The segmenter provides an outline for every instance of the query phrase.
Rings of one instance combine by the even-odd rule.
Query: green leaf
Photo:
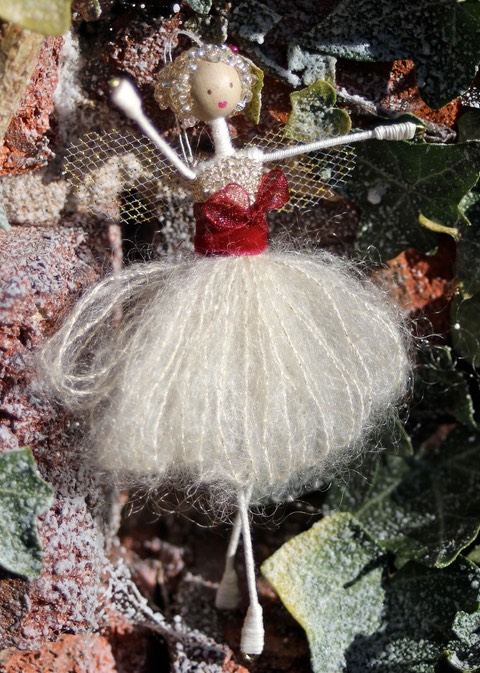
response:
[[[474,109],[466,112],[460,117],[457,123],[458,135],[459,142],[464,142],[470,140],[480,140],[480,110]]]
[[[230,23],[230,28],[240,40],[252,43],[263,44],[267,33],[282,19],[281,15],[261,2],[254,0],[244,0],[237,5],[233,11]]]
[[[345,184],[346,194],[362,208],[362,216],[358,244],[362,248],[367,249],[373,245],[385,259],[393,257],[406,248],[413,247],[426,252],[435,246],[435,235],[419,225],[418,219],[421,214],[445,226],[454,227],[467,220],[459,205],[460,200],[476,183],[480,167],[480,143],[473,141],[458,145],[431,145],[402,142],[370,141],[358,145],[356,165],[353,178]]]
[[[420,0],[415,3],[400,3],[395,0],[341,0],[329,16],[300,39],[301,44],[315,51],[343,58],[364,61],[388,61],[396,59],[409,58],[415,61],[417,80],[424,99],[430,106],[440,107],[467,90],[476,73],[480,59],[480,5],[478,0],[465,0],[461,2],[454,0]]]
[[[478,673],[480,670],[480,612],[470,614],[463,612],[459,612],[456,617],[452,627],[456,638],[450,642],[442,658],[444,662],[448,662],[450,671],[456,671],[459,673]]]
[[[470,614],[479,608],[480,570],[462,558],[444,570],[431,569],[410,562],[392,577],[388,574],[387,562],[380,549],[353,517],[345,514],[335,514],[326,517],[306,532],[290,540],[262,565],[262,570],[279,594],[286,607],[306,630],[311,652],[313,671],[320,673],[433,673],[437,661],[452,638],[451,626],[458,609]]]
[[[422,413],[427,412],[430,417],[450,415],[461,424],[474,430],[478,427],[474,416],[475,412],[466,373],[459,369],[451,348],[447,346],[431,346],[428,350],[418,352],[418,365],[416,373],[416,383],[414,393],[414,406],[422,407]]]
[[[480,291],[480,266],[479,262],[480,256],[480,191],[477,184],[474,189],[466,195],[461,204],[462,207],[468,220],[461,228],[461,236],[457,246],[457,251],[456,262],[457,272],[460,282],[460,288],[463,298],[468,299]]]
[[[209,13],[212,6],[212,0],[186,0],[186,4],[195,12],[200,14],[204,14],[204,15]]]
[[[468,299],[464,299],[457,295],[452,303],[452,331],[451,329],[452,340],[455,350],[470,363],[477,367],[480,361],[480,292]]]
[[[480,566],[480,545],[477,545],[470,551],[467,557],[470,562],[477,564],[475,565]]]
[[[308,531],[290,540],[262,565],[262,572],[273,585],[287,608],[305,630],[309,641],[313,670],[323,673],[335,673],[341,670],[345,662],[344,653],[355,639],[375,633],[381,627],[384,591],[381,585],[383,550],[366,534],[358,523],[349,514],[336,514],[323,519]]]
[[[335,107],[336,99],[336,93],[334,89],[328,82],[319,80],[308,87],[290,95],[292,111],[284,131],[285,135],[289,138],[305,142],[309,142],[329,136],[340,135],[349,133],[351,126],[351,120],[347,112]]]
[[[61,35],[69,30],[71,22],[71,0],[0,0],[0,17],[7,21],[17,24],[23,28],[36,32],[48,35]]]
[[[378,437],[374,436],[374,446],[385,450],[389,454],[397,456],[408,457],[413,455],[413,448],[411,439],[406,430],[404,424],[397,419],[394,419],[393,423],[383,426]]]
[[[397,553],[397,564],[401,565],[409,560],[416,560],[430,566],[446,567],[476,538],[480,529],[480,435],[462,428],[451,432],[438,455],[418,455],[411,459],[383,455],[373,462],[368,475],[352,477],[347,487],[333,486],[328,494],[327,507],[352,512],[373,538],[386,549]]]
[[[0,566],[10,572],[32,579],[41,573],[41,547],[36,528],[36,517],[47,510],[51,506],[53,492],[52,488],[39,476],[30,447],[18,450],[0,453]]]

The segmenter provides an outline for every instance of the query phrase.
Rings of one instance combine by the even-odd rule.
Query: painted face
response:
[[[195,105],[195,116],[202,121],[209,122],[217,118],[226,117],[231,114],[241,99],[242,95],[241,83],[235,68],[221,62],[201,61],[191,79],[192,95]]]

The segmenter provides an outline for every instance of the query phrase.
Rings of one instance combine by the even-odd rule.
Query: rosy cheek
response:
[[[218,106],[220,109],[224,109],[227,105],[227,101],[220,101],[219,103],[218,101]]]

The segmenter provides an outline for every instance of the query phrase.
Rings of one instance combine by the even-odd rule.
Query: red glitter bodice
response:
[[[256,255],[266,250],[268,246],[268,226],[266,218],[267,211],[281,208],[288,200],[289,196],[287,179],[281,170],[275,169],[264,175],[260,183],[253,204],[246,188],[236,183],[230,183],[205,201],[196,203],[194,209],[196,224],[196,232],[194,238],[195,251],[199,254],[208,255],[233,256]]]

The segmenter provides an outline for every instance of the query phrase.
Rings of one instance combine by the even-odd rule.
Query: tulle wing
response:
[[[90,132],[83,136],[75,143],[69,146],[66,156],[65,172],[72,185],[74,195],[79,209],[106,216],[109,220],[118,221],[121,206],[125,215],[140,221],[151,213],[152,207],[171,189],[172,183],[178,182],[177,174],[172,166],[166,162],[152,143],[143,137],[127,131],[114,129],[103,133]]]
[[[281,210],[285,212],[293,210],[307,210],[316,205],[322,199],[333,199],[338,198],[338,189],[349,177],[355,165],[355,151],[350,145],[343,145],[336,148],[314,152],[275,163],[275,167],[281,168],[286,175],[289,183],[290,198],[288,202]],[[280,131],[268,131],[264,136],[257,136],[247,145],[258,147],[264,151],[272,152],[276,150],[290,146],[298,145],[298,142],[288,138]]]

